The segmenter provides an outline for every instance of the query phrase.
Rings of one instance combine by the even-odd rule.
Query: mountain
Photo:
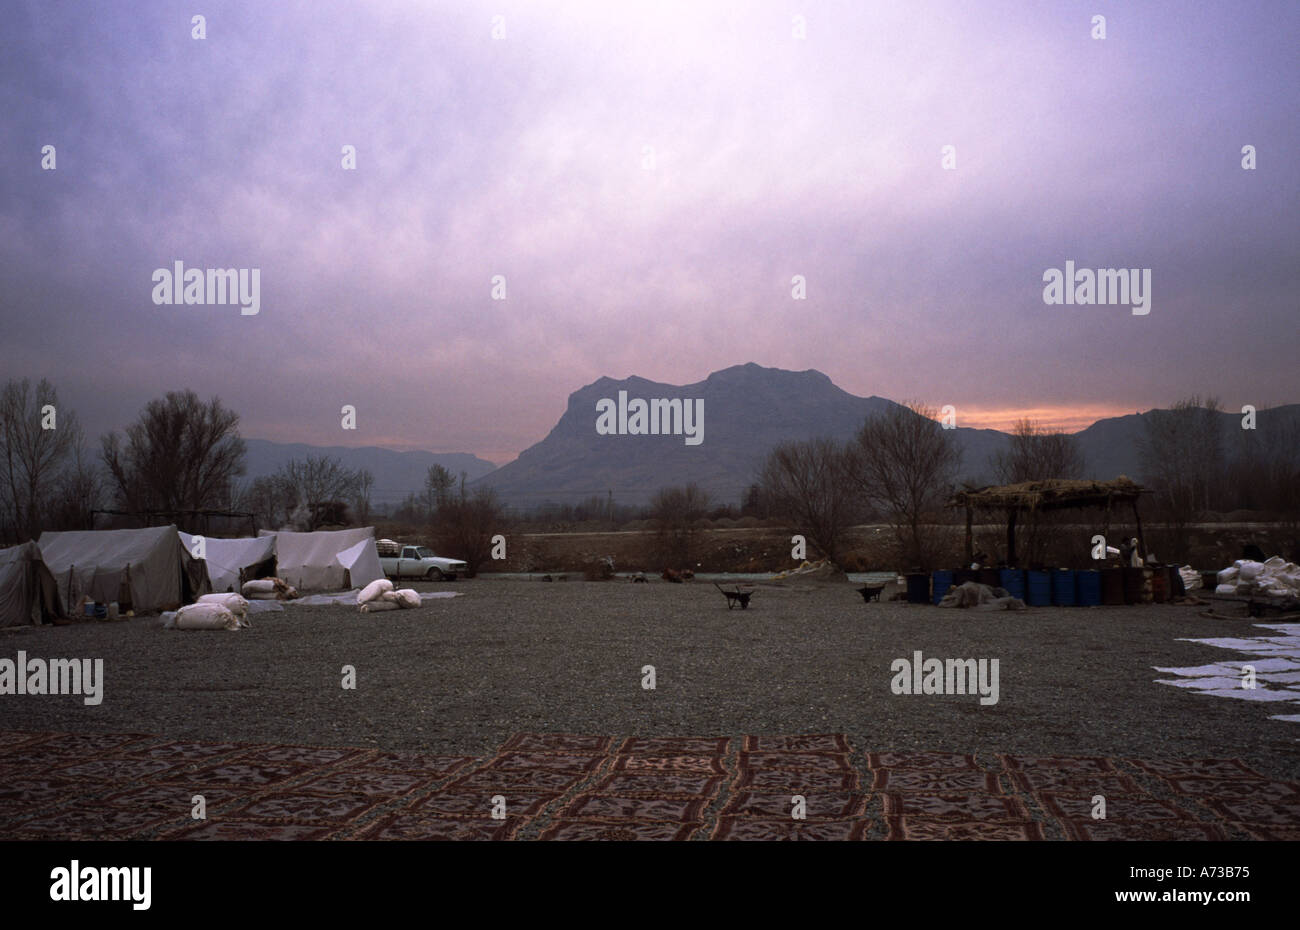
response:
[[[1139,480],[1141,475],[1139,444],[1147,432],[1146,424],[1151,411],[1098,420],[1084,430],[1074,434],[1085,457],[1089,477],[1109,478],[1124,474]],[[1258,411],[1255,436],[1266,442],[1271,438],[1287,435],[1286,431],[1300,429],[1300,405],[1291,404]],[[1221,411],[1218,416],[1219,426],[1226,439],[1224,449],[1230,459],[1233,455],[1233,438],[1246,435],[1242,429],[1243,414],[1239,411]]]
[[[719,502],[738,502],[771,448],[780,441],[828,436],[842,440],[850,438],[868,416],[899,406],[893,401],[879,397],[857,397],[834,385],[826,375],[814,370],[798,372],[763,367],[750,363],[715,372],[699,383],[678,386],[632,377],[617,381],[606,376],[570,395],[565,412],[547,437],[478,482],[496,488],[506,501],[523,509],[546,502],[573,503],[612,492],[616,504],[644,504],[660,487],[696,482]],[[701,398],[704,402],[703,441],[689,446],[682,435],[599,435],[596,430],[597,402],[605,398],[617,402],[620,390],[629,398]],[[971,478],[985,477],[988,456],[1004,446],[1008,436],[995,430],[956,428]]]
[[[469,482],[482,477],[496,468],[493,464],[468,453],[437,454],[424,451],[398,451],[376,447],[325,447],[302,444],[283,444],[261,439],[245,439],[247,472],[243,480],[247,481],[272,474],[290,460],[324,455],[339,459],[344,466],[351,469],[367,468],[375,478],[371,498],[373,504],[399,503],[409,493],[422,489],[428,468],[432,465],[441,464],[457,477],[464,471]]]

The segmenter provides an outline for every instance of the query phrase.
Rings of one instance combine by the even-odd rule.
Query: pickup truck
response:
[[[462,561],[436,556],[431,549],[421,546],[403,546],[397,556],[380,556],[380,564],[386,576],[394,580],[418,578],[430,581],[455,580],[458,574],[464,574],[467,569],[466,563]]]

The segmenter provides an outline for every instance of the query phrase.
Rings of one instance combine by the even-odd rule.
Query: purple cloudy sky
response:
[[[0,276],[3,376],[49,377],[95,434],[128,423],[147,400],[175,387],[219,395],[242,414],[244,435],[285,441],[469,451],[501,463],[546,435],[572,391],[604,375],[689,383],[734,363],[821,370],[849,392],[956,405],[962,425],[1000,424],[1026,409],[1067,428],[1208,391],[1230,405],[1296,402],[1300,244],[1296,87],[1300,82],[1300,4],[1289,2],[951,2],[611,3],[61,2],[7,4],[0,69]],[[1148,317],[1114,306],[1045,306],[1041,274],[1070,258],[1081,267],[1151,267],[1154,295]],[[233,306],[154,306],[150,274],[180,258],[190,267],[260,267],[262,312],[246,318]],[[341,405],[358,407],[358,432],[340,430]],[[790,299],[793,274],[807,276],[808,300]],[[40,170],[44,144],[57,146],[57,171]],[[356,145],[358,170],[340,168],[342,145]],[[506,275],[508,300],[489,298],[494,274]],[[1106,15],[1107,39],[1090,39],[1092,15]],[[192,14],[206,16],[207,39],[191,39]],[[1258,170],[1241,170],[1245,144],[1257,147]],[[956,146],[957,170],[941,169],[941,147]],[[807,39],[792,38],[792,13],[806,17]],[[492,15],[505,16],[505,39],[492,38]]]

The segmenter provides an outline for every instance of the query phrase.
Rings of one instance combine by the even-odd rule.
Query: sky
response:
[[[238,410],[243,435],[280,441],[472,453],[501,464],[547,435],[573,391],[605,375],[687,384],[736,363],[823,372],[848,392],[957,407],[959,425],[1004,427],[1021,414],[1066,429],[1208,393],[1228,407],[1299,402],[1300,223],[1296,222],[1300,6],[1292,2],[679,2],[101,2],[7,3],[0,66],[0,376],[50,379],[92,435],[129,424],[149,399],[186,387]],[[1077,267],[1151,269],[1150,313],[1136,316],[1127,305],[1045,304],[1044,271]],[[185,267],[258,269],[261,306],[155,304],[153,274],[179,260]],[[342,405],[356,408],[356,430],[343,430]],[[1245,145],[1254,146],[1256,168],[1242,168]],[[505,300],[492,299],[495,276],[505,279]]]

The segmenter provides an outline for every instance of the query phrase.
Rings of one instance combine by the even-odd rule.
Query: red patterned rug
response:
[[[1092,756],[1045,757],[940,751],[866,751],[840,734],[653,737],[532,733],[513,734],[495,753],[481,758],[369,749],[176,740],[140,734],[77,734],[0,731],[0,839],[365,840],[793,841],[882,840],[938,841],[1300,839],[1300,783],[1266,777],[1238,759],[1115,759]]]

